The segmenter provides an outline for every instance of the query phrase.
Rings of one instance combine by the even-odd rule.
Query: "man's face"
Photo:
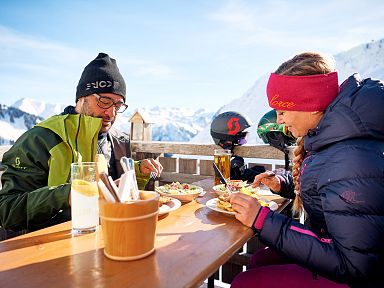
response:
[[[80,98],[76,105],[76,112],[93,117],[102,118],[102,126],[100,130],[103,133],[108,131],[112,126],[116,119],[117,114],[117,110],[114,104],[107,109],[99,107],[98,103],[99,99],[96,95],[93,94],[88,96]],[[110,93],[102,93],[100,94],[96,94],[103,97],[107,97],[115,103],[124,103],[124,100],[122,96]]]

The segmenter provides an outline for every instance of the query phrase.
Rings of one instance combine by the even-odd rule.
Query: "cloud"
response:
[[[368,0],[365,5],[376,7],[375,12],[367,15],[356,9],[362,4],[358,0],[330,1],[326,0],[315,4],[310,2],[277,0],[273,1],[262,1],[228,0],[209,16],[210,19],[222,24],[227,38],[237,42],[240,46],[261,47],[287,49],[302,47],[306,49],[313,47],[323,51],[338,52],[371,40],[378,40],[377,35],[384,35],[384,28],[382,21],[384,14],[384,5],[382,1]]]
[[[50,66],[59,65],[70,66],[77,61],[88,58],[89,54],[81,50],[70,47],[61,43],[56,43],[44,38],[34,37],[20,33],[3,26],[0,26],[0,47],[2,51],[6,53],[9,57],[5,60],[13,65],[16,63],[25,63],[26,65],[29,63],[40,63],[44,65],[52,65]]]
[[[252,12],[252,10],[247,9],[244,2],[238,1],[232,1],[227,2],[215,12],[210,15],[211,19],[222,22],[237,29],[247,31],[252,31],[257,30],[257,26],[255,22],[255,16]]]
[[[68,102],[68,98],[73,96],[81,73],[90,60],[96,57],[95,51],[90,51],[74,48],[62,43],[53,41],[42,37],[27,35],[0,25],[0,50],[3,55],[2,61],[0,61],[0,78],[4,81],[0,98],[1,102],[8,101],[12,101],[27,96],[36,99],[45,100],[50,99],[54,96],[59,103],[71,103],[72,99]],[[113,55],[117,60],[120,70],[125,77],[132,75],[143,79],[149,76],[158,79],[171,79],[177,75],[172,68],[164,64],[128,56],[123,52],[117,52]],[[14,104],[8,102],[4,104]]]
[[[151,65],[146,65],[137,69],[137,74],[141,76],[151,76],[155,77],[168,78],[174,75],[173,70],[169,67],[165,65],[153,64]]]

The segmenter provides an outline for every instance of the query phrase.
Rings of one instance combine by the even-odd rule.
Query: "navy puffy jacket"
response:
[[[347,79],[341,86],[341,90],[337,98],[329,105],[317,127],[308,133],[304,141],[307,154],[301,166],[301,190],[304,207],[309,217],[310,228],[277,213],[270,211],[265,219],[260,236],[261,241],[280,252],[302,266],[330,279],[348,284],[353,287],[384,287],[384,82],[370,79],[361,80],[359,75],[355,74]]]

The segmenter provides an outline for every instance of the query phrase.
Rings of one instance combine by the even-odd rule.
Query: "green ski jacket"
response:
[[[70,190],[70,164],[78,161],[78,153],[80,154],[83,162],[95,161],[98,134],[101,126],[101,119],[79,114],[66,114],[53,116],[35,126],[23,134],[3,157],[2,164],[7,167],[2,176],[2,189],[0,193],[0,224],[3,228],[24,233],[36,230],[70,220],[69,194]],[[123,156],[130,157],[129,139],[116,130],[110,129],[114,158],[118,160]],[[135,167],[139,189],[143,189],[149,178],[140,174],[138,162]],[[118,167],[119,177],[122,173],[122,168]]]

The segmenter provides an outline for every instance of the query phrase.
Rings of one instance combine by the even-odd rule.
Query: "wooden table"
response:
[[[243,225],[233,217],[205,208],[205,202],[214,196],[212,189],[203,197],[184,205],[158,221],[155,246],[156,250],[154,254],[141,260],[120,262],[111,260],[105,257],[103,253],[103,242],[101,228],[95,233],[75,237],[71,233],[71,223],[68,222],[23,235],[0,243],[0,287],[7,287],[182,287],[196,287],[212,274],[252,237],[252,231]],[[211,188],[213,185],[212,178],[198,183],[202,186]]]

